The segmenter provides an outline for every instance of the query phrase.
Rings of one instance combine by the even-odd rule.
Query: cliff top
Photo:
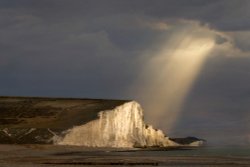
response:
[[[88,122],[97,118],[97,113],[104,110],[108,110],[112,109],[129,101],[130,100],[114,100],[94,99],[72,98],[61,98],[39,97],[18,97],[0,96],[0,128],[52,128],[65,129],[82,124]]]

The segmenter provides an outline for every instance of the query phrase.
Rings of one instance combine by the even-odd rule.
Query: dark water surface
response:
[[[118,166],[170,166],[174,167],[205,166],[207,167],[212,166],[228,167],[233,166],[239,166],[250,167],[250,147],[207,147],[196,149],[184,149],[178,150],[174,149],[168,150],[164,149],[164,150],[153,149],[147,150],[129,149],[92,148],[65,146],[41,145],[0,145],[0,167],[11,166],[17,167],[46,166]]]

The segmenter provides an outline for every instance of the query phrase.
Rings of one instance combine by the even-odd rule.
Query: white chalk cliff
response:
[[[172,146],[178,145],[176,143],[170,140],[164,134],[161,130],[156,130],[151,126],[145,125],[143,118],[143,111],[140,105],[136,101],[132,101],[126,103],[111,110],[100,111],[98,115],[98,119],[89,122],[85,124],[80,126],[76,126],[69,130],[65,131],[63,137],[57,137],[54,144],[65,145],[76,145],[92,147],[129,147],[127,148],[136,147],[148,147],[157,146],[161,147]]]

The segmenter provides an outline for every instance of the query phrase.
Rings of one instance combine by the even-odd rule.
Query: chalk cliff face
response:
[[[63,132],[64,133],[63,137],[58,136],[54,138],[54,143],[61,145],[77,145],[93,147],[142,147],[161,146],[159,147],[172,146],[177,145],[177,144],[164,135],[162,131],[153,129],[153,127],[145,124],[143,118],[143,111],[140,105],[136,101],[132,101],[123,104],[111,110],[102,111],[98,113],[98,119],[94,120],[82,125],[73,127],[73,128]]]

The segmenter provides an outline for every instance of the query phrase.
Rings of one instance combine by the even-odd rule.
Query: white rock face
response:
[[[201,141],[196,141],[189,144],[188,146],[197,147],[203,146],[204,145],[204,141],[199,140]]]
[[[93,147],[136,147],[142,147],[159,146],[161,147],[177,145],[177,144],[170,140],[165,136],[161,130],[156,130],[149,126],[145,125],[143,118],[143,111],[140,105],[136,102],[132,101],[119,106],[112,110],[102,111],[98,114],[99,118],[88,123],[83,125],[74,127],[66,132],[64,137],[59,137],[55,142],[56,144],[65,145],[77,145]]]

